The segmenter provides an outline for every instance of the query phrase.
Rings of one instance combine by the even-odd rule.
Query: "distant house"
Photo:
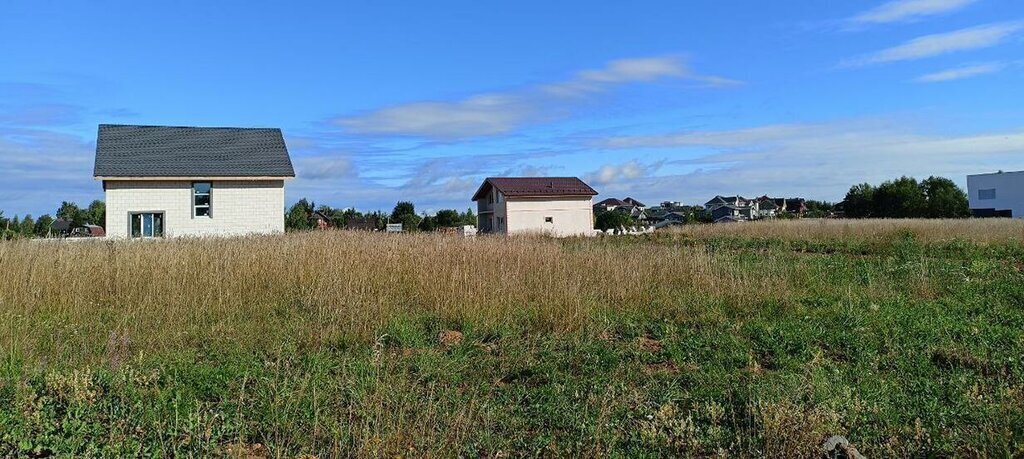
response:
[[[106,233],[104,228],[97,225],[85,224],[72,230],[69,237],[104,237]]]
[[[641,210],[645,210],[647,206],[641,202],[630,197],[626,197],[623,201],[625,203],[640,209]]]
[[[103,182],[106,200],[106,233],[109,238],[144,238],[172,236],[236,235],[259,233],[282,233],[284,229],[284,182],[295,175],[281,130],[266,128],[219,128],[119,125],[99,125],[94,176]]]
[[[54,220],[50,226],[50,236],[57,237],[65,237],[71,234],[73,227],[73,222],[63,219],[59,218]]]
[[[656,221],[662,220],[666,217],[669,212],[666,208],[659,206],[647,208],[646,212],[649,220]]]
[[[577,177],[492,177],[484,180],[472,198],[478,205],[478,232],[484,234],[545,233],[557,236],[582,235],[594,235],[592,197],[598,193]]]
[[[377,231],[380,223],[378,219],[370,217],[350,217],[345,221],[344,229],[358,231]]]
[[[616,198],[608,198],[594,204],[594,210],[598,212],[605,211],[609,211],[628,204],[624,201]]]
[[[727,197],[719,195],[705,203],[705,210],[709,212],[713,211],[715,208],[726,205],[730,205],[740,207],[748,206],[749,200],[740,196],[731,196]]]
[[[741,196],[732,196],[726,197],[718,195],[705,203],[705,212],[711,217],[712,221],[717,222],[726,216],[736,220],[750,220],[762,218],[760,211],[760,200],[749,200]]]
[[[714,208],[711,212],[711,219],[716,222],[721,220],[726,217],[737,220],[744,219],[749,219],[749,212],[750,208],[747,206],[739,206],[730,204],[726,204]]]
[[[669,212],[662,215],[661,218],[662,221],[668,221],[682,223],[686,222],[688,215],[682,212]]]
[[[640,223],[646,223],[650,220],[646,210],[646,205],[641,202],[630,197],[624,199],[608,198],[603,200],[594,205],[594,212],[597,213],[608,211],[618,211],[627,214],[633,219]]]
[[[312,212],[309,218],[310,223],[312,227],[321,230],[325,230],[334,227],[333,219],[329,216],[318,210]]]
[[[788,198],[784,200],[785,206],[784,210],[788,213],[798,215],[803,215],[807,211],[806,202],[805,198]]]
[[[772,218],[776,216],[779,210],[779,207],[775,199],[764,196],[757,199],[757,214],[758,218]]]
[[[999,217],[1024,218],[1024,171],[1008,172],[999,171],[995,173],[967,175],[968,201],[972,214],[976,217]]]
[[[73,222],[68,220],[58,218],[51,223],[47,236],[60,238],[69,237],[101,237],[105,236],[105,229],[97,225],[85,224],[76,227]]]
[[[646,223],[648,220],[648,216],[646,212],[643,207],[631,205],[627,204],[616,208],[615,211],[623,213],[630,216],[634,220],[640,223]]]

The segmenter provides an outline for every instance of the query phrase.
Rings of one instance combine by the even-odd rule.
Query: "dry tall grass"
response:
[[[738,224],[690,225],[673,228],[672,232],[698,237],[729,235],[735,236],[773,238],[792,240],[854,239],[863,240],[886,240],[902,232],[912,232],[918,240],[926,242],[943,242],[957,239],[981,243],[998,243],[1012,241],[1024,241],[1024,220],[1016,219],[950,219],[934,220],[912,219],[803,219],[748,222]]]
[[[6,267],[0,297],[4,344],[31,354],[72,356],[85,350],[103,349],[109,336],[129,335],[135,347],[150,350],[201,345],[203,340],[232,340],[244,345],[272,345],[285,335],[302,337],[312,343],[341,335],[371,339],[396,317],[429,313],[456,321],[468,319],[484,326],[515,320],[534,321],[539,328],[564,329],[576,327],[599,305],[615,305],[625,310],[666,298],[666,286],[719,290],[715,278],[726,273],[704,250],[653,248],[642,256],[629,256],[595,243],[582,250],[567,250],[556,240],[533,238],[487,238],[465,239],[435,235],[389,235],[346,232],[326,232],[250,238],[129,242],[44,243],[26,241],[0,244],[0,261]],[[653,288],[620,289],[621,285],[649,285]]]
[[[823,437],[838,432],[855,440],[868,455],[969,455],[1017,450],[1020,411],[1018,355],[1020,265],[1002,254],[1020,254],[1024,221],[799,221],[686,227],[662,235],[569,239],[320,232],[228,239],[0,243],[0,349],[9,381],[0,380],[0,433],[0,451],[29,453],[20,440],[46,439],[52,451],[87,454],[111,444],[138,455],[136,436],[166,455],[201,455],[260,442],[277,456],[330,451],[337,456],[539,454],[601,455],[662,454],[817,457]],[[432,339],[447,327],[463,328],[467,342],[450,350]],[[958,244],[948,252],[942,242],[958,239],[983,243],[1018,241],[1004,250]],[[837,240],[836,250],[820,250],[776,240]],[[941,249],[907,242],[906,232]]]
[[[129,351],[154,352],[201,347],[226,340],[244,347],[267,348],[294,341],[314,347],[343,336],[372,341],[397,318],[424,315],[484,327],[518,322],[537,331],[577,330],[601,315],[614,317],[634,311],[663,312],[678,317],[717,314],[708,304],[752,304],[760,300],[785,301],[807,289],[844,291],[845,287],[812,281],[821,274],[805,264],[771,260],[788,254],[766,253],[753,260],[730,252],[709,253],[705,248],[646,243],[622,245],[598,238],[568,242],[542,238],[461,238],[437,235],[391,235],[345,232],[324,232],[248,238],[115,242],[47,243],[19,241],[0,244],[0,262],[4,267],[0,293],[0,344],[24,356],[69,361],[96,361],[117,341],[131,342]],[[929,241],[957,237],[986,242],[1024,238],[1024,222],[1000,220],[966,221],[803,221],[684,227],[679,232],[697,237],[731,234],[787,238],[875,238],[906,229]],[[884,295],[891,287],[882,278],[861,293]],[[756,289],[736,289],[734,285],[757,285]],[[763,281],[770,275],[787,283]]]

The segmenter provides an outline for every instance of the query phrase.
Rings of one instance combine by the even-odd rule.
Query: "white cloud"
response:
[[[684,199],[694,202],[721,193],[802,195],[822,199],[839,199],[852,184],[868,181],[875,182],[903,175],[918,176],[943,175],[962,183],[966,174],[999,169],[1024,169],[1024,128],[1002,132],[961,135],[940,135],[921,133],[891,119],[837,121],[828,123],[773,125],[733,130],[677,133],[661,135],[615,137],[598,142],[599,147],[624,149],[643,148],[664,148],[667,156],[685,157],[668,161],[665,166],[690,171],[666,176],[639,177],[624,187],[647,199]]]
[[[897,46],[843,62],[843,66],[859,66],[899,61],[920,59],[955,52],[989,47],[999,44],[1007,38],[1024,28],[1024,22],[1005,22],[982,25],[939,34],[928,35],[916,38]]]
[[[849,21],[854,24],[887,23],[918,19],[923,17],[946,13],[961,9],[977,1],[978,0],[894,0],[852,17]]]
[[[658,162],[650,164],[645,164],[635,160],[617,164],[603,165],[597,170],[585,175],[585,181],[598,185],[612,185],[651,176],[662,166],[663,162]]]
[[[418,102],[381,109],[362,116],[349,117],[336,120],[338,124],[356,133],[384,135],[408,135],[443,138],[453,138],[502,134],[523,123],[535,114],[535,108],[522,98],[513,95],[493,94],[475,95],[457,102]]]
[[[355,175],[354,167],[350,159],[345,156],[296,156],[294,160],[296,172],[297,176],[305,180],[323,180],[327,179],[332,180],[351,178]]]
[[[505,134],[524,125],[566,116],[580,97],[606,92],[618,85],[667,79],[685,79],[714,87],[734,85],[741,82],[718,76],[700,75],[691,71],[679,57],[669,56],[614,60],[608,63],[604,68],[579,72],[569,80],[529,87],[522,90],[474,95],[453,102],[433,101],[416,102],[383,108],[361,115],[338,118],[333,122],[356,134],[387,135],[403,135],[432,138],[452,139]]]
[[[981,64],[962,66],[920,76],[914,81],[921,82],[940,82],[964,79],[986,74],[996,73],[1004,69],[1006,65],[1002,63],[995,62]]]
[[[0,187],[0,209],[9,215],[31,213],[37,215],[47,212],[52,214],[61,201],[66,200],[86,204],[93,199],[102,198],[101,185],[92,178],[94,147],[90,142],[84,142],[76,136],[39,129],[13,128],[0,128],[0,170],[4,171],[4,186]]]

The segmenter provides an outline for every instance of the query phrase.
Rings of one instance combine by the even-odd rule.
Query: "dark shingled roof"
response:
[[[626,204],[626,202],[622,200],[615,198],[608,198],[601,201],[596,204],[598,206],[621,206]]]
[[[295,173],[280,129],[270,128],[180,127],[162,126],[114,125],[100,124],[98,131],[94,177],[294,177]]]
[[[593,196],[598,194],[595,190],[578,178],[574,177],[491,177],[486,179],[471,199],[475,201],[482,198],[490,187],[494,187],[507,197],[568,196]]]

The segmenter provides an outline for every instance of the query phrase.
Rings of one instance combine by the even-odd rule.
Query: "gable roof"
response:
[[[720,195],[716,195],[715,197],[705,203],[705,205],[708,205],[716,203],[727,203],[727,202],[724,197]]]
[[[639,201],[635,199],[630,197],[626,197],[623,201],[632,205],[640,207],[646,207],[646,205]]]
[[[621,206],[626,204],[626,202],[622,200],[615,198],[607,198],[594,205],[597,206]]]
[[[99,177],[294,177],[295,173],[280,128],[186,127],[162,126],[118,125],[100,124],[98,130],[94,176]]]
[[[713,204],[719,202],[731,204],[734,204],[741,201],[745,202],[749,201],[741,196],[728,196],[728,197],[717,195],[713,198],[704,204],[705,206]]]
[[[488,177],[481,185],[471,200],[475,201],[483,198],[488,190],[492,187],[497,189],[507,197],[573,196],[593,196],[598,194],[596,191],[577,177]]]

